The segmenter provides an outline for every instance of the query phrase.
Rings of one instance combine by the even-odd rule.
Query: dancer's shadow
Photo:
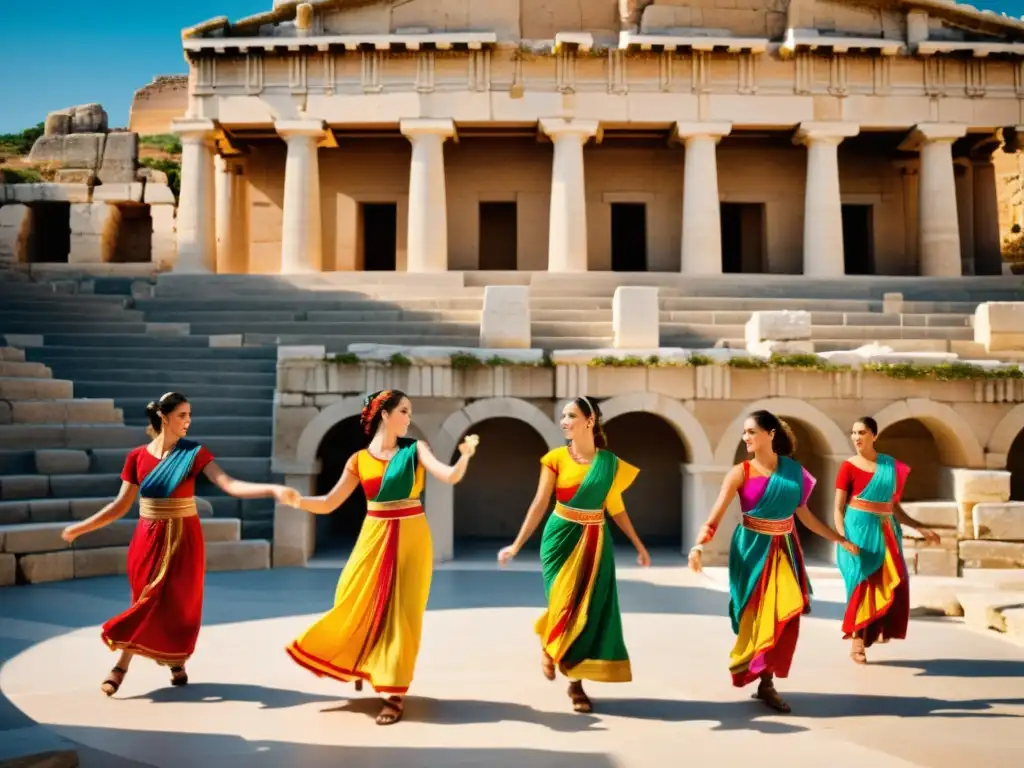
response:
[[[884,666],[918,670],[917,676],[953,677],[970,678],[1024,677],[1024,661],[992,659],[948,659],[895,660],[871,661],[870,666]]]
[[[216,683],[192,683],[186,686],[159,688],[144,694],[126,697],[126,700],[141,700],[156,703],[255,703],[260,705],[260,709],[279,709],[300,706],[314,703],[337,702],[340,697],[315,694],[298,691],[246,684]]]
[[[502,722],[519,722],[539,725],[556,732],[569,733],[601,731],[606,730],[595,716],[571,712],[546,712],[523,704],[493,701],[410,697],[405,700],[404,719],[436,725],[492,724]],[[321,711],[327,713],[348,712],[376,717],[382,707],[377,697],[369,697],[350,700],[339,705]]]
[[[785,715],[770,710],[762,703],[751,699],[721,702],[657,699],[601,699],[600,714],[630,718],[674,722],[717,722],[714,731],[749,730],[767,734],[793,733],[810,730],[804,726],[776,719],[768,721],[759,718],[829,719],[885,716],[907,718],[932,717],[955,718],[1023,718],[1024,714],[1003,713],[986,711],[997,705],[1024,707],[1024,699],[974,700],[946,700],[923,697],[899,697],[876,695],[802,693],[782,693],[793,709],[792,715]]]

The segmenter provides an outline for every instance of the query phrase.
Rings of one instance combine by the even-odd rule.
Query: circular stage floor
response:
[[[751,766],[778,759],[792,766],[987,766],[1024,766],[1024,649],[996,635],[971,631],[952,619],[913,619],[908,640],[870,650],[868,667],[854,666],[839,632],[841,581],[818,577],[813,616],[802,619],[800,643],[791,677],[778,685],[795,710],[789,717],[773,713],[731,686],[726,663],[732,642],[720,569],[695,577],[676,558],[644,572],[620,557],[620,594],[635,679],[630,685],[588,685],[596,710],[592,716],[572,713],[562,680],[552,683],[542,678],[532,624],[541,607],[542,589],[533,554],[513,570],[501,572],[488,562],[451,564],[436,571],[416,678],[402,723],[382,729],[372,722],[378,708],[373,694],[310,675],[287,658],[283,647],[331,603],[337,570],[325,567],[208,575],[205,622],[186,688],[170,688],[166,669],[137,659],[119,694],[108,700],[98,687],[116,657],[99,641],[98,624],[127,605],[127,584],[121,577],[4,589],[0,595],[0,728],[10,734],[40,732],[37,724],[79,745],[83,766],[101,768],[206,766],[333,767],[508,766],[518,768],[626,768],[680,765]]]

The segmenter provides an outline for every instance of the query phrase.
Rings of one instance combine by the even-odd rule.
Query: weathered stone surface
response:
[[[151,180],[145,183],[144,202],[153,205],[168,205],[173,206],[176,202],[173,192],[167,184]]]
[[[52,551],[40,554],[28,554],[18,558],[18,565],[26,581],[30,583],[42,583],[72,579],[74,575],[74,559],[72,551]]]
[[[1019,568],[1024,568],[1024,543],[1019,543],[995,541],[961,541],[960,546],[960,558],[963,562],[963,568],[996,568],[1000,569]]]
[[[974,506],[972,514],[975,539],[980,539],[1010,541],[1024,541],[1024,502],[1009,502],[1000,504],[988,502],[983,502]]]
[[[213,508],[209,501],[200,497],[196,497],[195,501],[199,518],[213,518]]]
[[[524,349],[529,348],[531,343],[530,324],[529,286],[485,286],[480,329],[480,347]]]
[[[223,571],[268,569],[270,565],[270,545],[268,541],[251,539],[242,541],[214,542],[207,545],[206,550],[207,571]]]
[[[0,586],[10,586],[15,584],[16,580],[17,568],[16,555],[8,553],[0,553]]]
[[[61,136],[65,135],[71,132],[71,115],[69,110],[60,110],[48,114],[44,124],[44,137],[48,137],[56,135]]]
[[[29,502],[25,500],[0,501],[0,526],[15,525],[28,522],[30,518],[30,511]],[[4,534],[0,532],[0,551],[3,551]]]
[[[121,217],[117,207],[103,202],[71,205],[71,244],[68,263],[90,264],[107,263],[112,259],[116,246],[116,239]]]
[[[747,351],[760,357],[770,357],[774,355],[794,355],[813,354],[815,350],[814,343],[810,341],[763,341],[747,345]]]
[[[0,347],[0,361],[11,363],[25,363],[25,354],[23,350],[18,349],[11,347]],[[0,224],[2,224],[3,218],[3,211],[7,209],[0,208]],[[4,376],[12,375],[0,369]]]
[[[660,343],[660,317],[657,287],[635,286],[620,286],[615,289],[612,306],[613,314],[613,347],[620,349],[642,349],[650,347],[658,347]]]
[[[23,204],[7,204],[0,207],[0,265],[8,265],[16,263],[26,263],[28,259],[28,246],[32,223],[32,216],[31,209]]]
[[[81,450],[44,449],[35,451],[35,459],[37,471],[41,474],[47,475],[62,474],[83,474],[89,472],[90,460],[88,454]]]
[[[101,165],[106,136],[99,133],[77,133],[69,135],[64,138],[63,153],[63,166],[69,168],[79,168],[93,170],[99,169]]]
[[[144,181],[148,184],[168,184],[168,178],[166,173],[157,169],[144,166],[137,169],[135,178],[140,181]]]
[[[975,341],[984,345],[987,352],[1008,351],[1024,351],[1024,302],[987,302],[978,305],[975,312],[974,333]]]
[[[1024,605],[1017,607],[1012,607],[1004,608],[1001,612],[1001,617],[1005,625],[1004,631],[1018,639],[1024,640]]]
[[[83,184],[91,186],[96,184],[97,178],[94,171],[87,169],[62,169],[57,169],[55,179],[56,183],[71,184]]]
[[[942,616],[959,617],[964,615],[962,606],[957,596],[956,588],[952,586],[936,586],[915,584],[911,590],[911,616]]]
[[[107,114],[101,105],[97,103],[89,103],[69,108],[71,119],[71,133],[106,133],[109,127]]]
[[[70,520],[70,502],[66,499],[38,499],[29,501],[29,514],[31,523],[41,523],[66,522]]]
[[[956,502],[927,501],[925,502],[906,502],[901,505],[908,514],[929,528],[956,528],[958,519],[958,507]]]
[[[49,492],[49,477],[30,475],[21,475],[19,476],[0,476],[0,499],[11,500],[46,497]]]
[[[977,592],[962,592],[957,595],[963,607],[965,622],[979,629],[995,629],[999,631],[1006,631],[1006,623],[1002,613],[1004,609],[1024,606],[1024,592],[1008,591],[981,591]]]
[[[85,578],[110,575],[122,575],[127,573],[126,563],[128,550],[128,546],[116,546],[77,550],[73,551],[73,578]]]
[[[99,178],[104,184],[121,183],[131,183],[135,181],[138,162],[138,134],[124,131],[107,134],[101,166],[99,170]]]
[[[959,502],[1004,502],[1009,500],[1011,473],[1007,471],[990,470],[954,469],[953,474],[955,499]]]
[[[754,311],[745,326],[745,338],[748,349],[753,345],[766,341],[794,341],[809,340],[811,336],[811,317],[809,312],[802,310],[794,311],[783,310],[779,311]]]
[[[66,550],[70,545],[61,538],[62,525],[50,523],[28,523],[20,525],[3,527],[2,531],[5,535],[4,551],[16,554],[23,554]]]
[[[34,183],[26,184],[9,185],[9,195],[13,195],[13,202],[27,203],[38,202],[55,202],[86,203],[90,201],[92,192],[92,186],[86,184],[56,183]]]
[[[35,141],[29,155],[29,161],[32,163],[59,163],[63,162],[64,156],[64,134],[56,134],[41,137]]]
[[[956,551],[938,548],[924,548],[918,550],[916,554],[916,571],[917,575],[956,577],[959,571],[959,559]]]

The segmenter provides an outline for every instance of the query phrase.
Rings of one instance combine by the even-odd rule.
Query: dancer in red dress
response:
[[[129,452],[121,475],[122,485],[117,498],[93,516],[66,528],[62,535],[67,542],[108,525],[128,513],[140,491],[140,518],[128,550],[127,571],[132,593],[132,607],[102,625],[102,639],[113,650],[122,651],[119,659],[101,688],[109,697],[119,690],[133,657],[140,654],[170,668],[172,685],[187,685],[186,662],[193,653],[201,623],[205,566],[204,540],[194,497],[195,480],[201,472],[225,493],[240,498],[273,497],[281,503],[295,505],[301,494],[284,486],[244,482],[231,477],[216,465],[213,455],[204,447],[185,438],[191,423],[191,409],[187,399],[179,393],[168,393],[146,407],[153,441]]]

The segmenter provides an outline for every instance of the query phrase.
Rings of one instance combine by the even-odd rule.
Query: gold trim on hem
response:
[[[632,682],[631,664],[630,660],[609,661],[586,659],[572,668],[562,667],[563,674],[570,678],[609,683]]]
[[[181,519],[196,516],[198,512],[194,497],[182,498],[168,498],[162,499],[141,497],[140,502],[140,518],[153,521]]]

